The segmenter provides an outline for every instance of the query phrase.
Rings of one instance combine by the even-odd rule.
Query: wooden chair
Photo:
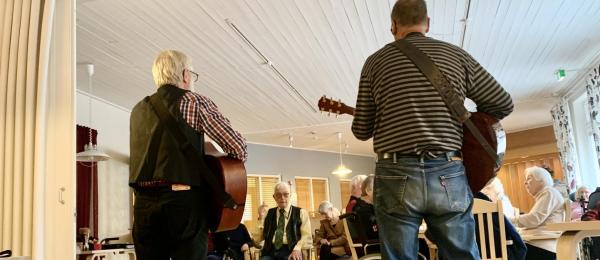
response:
[[[351,252],[351,259],[354,260],[369,260],[382,259],[380,253],[366,254],[368,246],[373,246],[376,244],[367,244],[363,245],[362,243],[357,243],[353,241],[349,226],[347,219],[347,218],[342,219],[342,220],[344,227],[345,233]],[[365,255],[359,258],[355,248],[359,248],[365,252]]]
[[[564,211],[564,217],[563,222],[571,222],[571,203],[570,199],[566,198],[563,205]]]
[[[474,203],[472,211],[477,222],[479,232],[476,235],[479,242],[479,247],[480,255],[482,260],[494,260],[499,259],[506,260],[508,259],[507,248],[507,242],[506,238],[504,217],[502,207],[502,203],[498,201],[495,203],[479,199],[474,199]],[[498,230],[494,230],[493,219],[493,213],[497,213],[498,225]],[[499,237],[500,252],[496,252],[495,239]],[[496,238],[495,234],[499,234]]]
[[[259,260],[261,256],[261,249],[253,247],[249,250],[245,252],[244,253],[244,259],[247,260]],[[312,246],[305,246],[301,248],[303,260],[310,260],[317,259],[314,254],[314,251]]]

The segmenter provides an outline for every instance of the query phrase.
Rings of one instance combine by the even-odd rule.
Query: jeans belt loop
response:
[[[393,164],[396,164],[397,162],[397,153],[395,152],[393,152]]]

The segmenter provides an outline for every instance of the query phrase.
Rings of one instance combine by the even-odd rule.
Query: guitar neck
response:
[[[323,97],[319,99],[318,106],[320,110],[320,111],[325,112],[337,114],[341,115],[342,114],[354,115],[355,111],[355,108],[348,106],[340,101],[340,100],[337,101],[323,96]]]

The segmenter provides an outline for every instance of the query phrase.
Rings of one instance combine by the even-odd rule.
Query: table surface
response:
[[[556,231],[570,231],[593,230],[600,230],[600,221],[578,221],[574,222],[569,222],[551,223],[546,225],[547,230]]]

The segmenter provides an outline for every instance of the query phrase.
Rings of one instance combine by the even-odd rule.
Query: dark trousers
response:
[[[289,255],[291,254],[291,250],[289,249],[288,245],[284,245],[279,249],[273,249],[272,253],[265,254],[261,255],[261,256],[260,260],[288,260]]]
[[[206,259],[207,251],[207,236],[208,232],[205,213],[206,207],[200,202],[206,200],[204,193],[194,189],[186,191],[172,191],[168,189],[160,190],[137,190],[135,194],[134,216],[133,237],[137,259],[144,260],[166,260],[170,259],[177,260],[187,260]]]
[[[552,252],[546,250],[532,245],[527,243],[526,242],[527,250],[525,260],[556,260],[556,254]]]
[[[319,255],[319,259],[322,260],[334,260],[341,256],[331,253],[331,246],[329,245],[323,244],[320,246]]]

